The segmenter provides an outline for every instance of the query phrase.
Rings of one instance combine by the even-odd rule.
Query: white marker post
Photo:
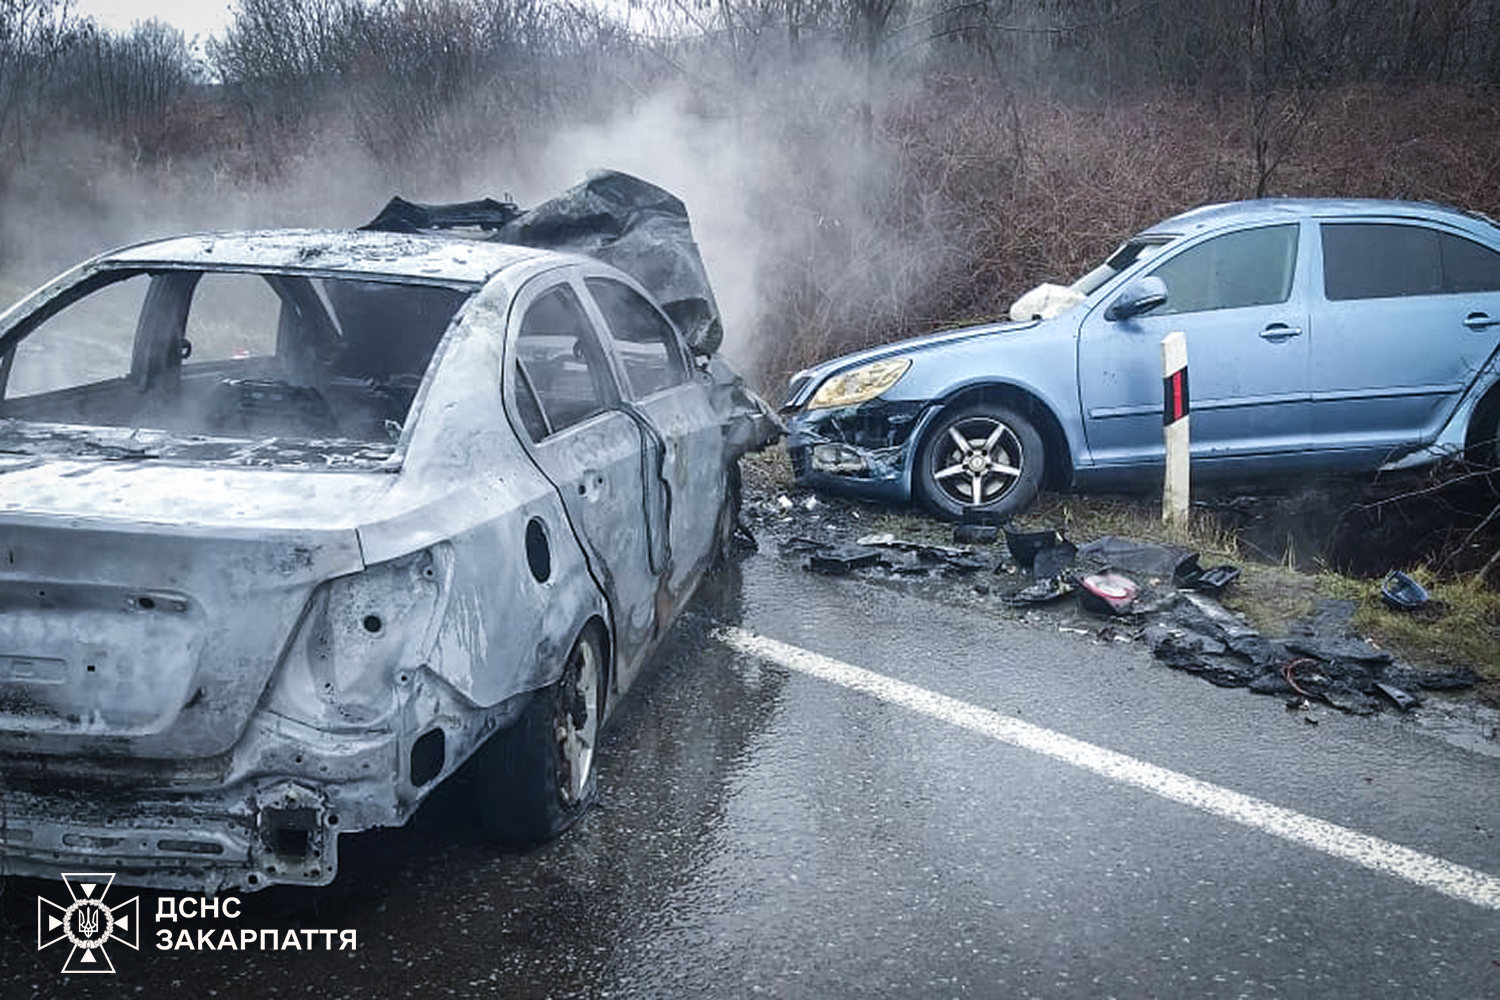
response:
[[[1173,528],[1184,529],[1188,526],[1190,497],[1190,463],[1189,400],[1186,339],[1183,331],[1169,333],[1161,342],[1163,369],[1164,404],[1163,409],[1166,463],[1163,499],[1163,521]]]

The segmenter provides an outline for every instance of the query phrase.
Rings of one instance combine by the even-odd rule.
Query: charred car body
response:
[[[1185,333],[1190,363],[1193,475],[1245,480],[1315,474],[1361,474],[1466,454],[1485,466],[1500,466],[1500,228],[1481,216],[1430,204],[1381,200],[1267,199],[1197,208],[1147,228],[1070,286],[1043,285],[1016,300],[1010,321],[933,334],[831,360],[793,376],[784,404],[793,470],[805,485],[900,502],[918,499],[942,516],[1008,518],[1026,509],[1044,483],[1085,487],[1159,483],[1164,463],[1161,339],[1171,331]]]
[[[393,229],[472,228],[481,238],[408,232],[290,231],[190,236],[126,247],[74,268],[0,318],[0,799],[0,873],[54,877],[58,871],[110,868],[122,882],[208,891],[333,880],[339,834],[404,822],[429,792],[471,758],[481,823],[497,839],[540,840],[565,828],[589,797],[596,733],[666,627],[720,553],[738,513],[737,457],[774,435],[774,419],[711,348],[718,320],[680,201],[633,177],[605,173],[530,214],[492,203],[478,213],[437,209]],[[641,281],[594,258],[522,244],[585,242],[628,257]],[[575,224],[563,235],[533,225],[571,214]]]

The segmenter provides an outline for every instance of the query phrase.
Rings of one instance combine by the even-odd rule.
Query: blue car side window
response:
[[[1442,285],[1436,230],[1411,225],[1356,223],[1326,223],[1321,225],[1325,295],[1332,301],[1426,295],[1440,292]]]
[[[1500,253],[1475,241],[1443,233],[1439,239],[1439,244],[1445,292],[1464,293],[1500,291]]]
[[[1500,253],[1476,241],[1423,226],[1387,223],[1327,223],[1321,227],[1324,250],[1325,293],[1331,301],[1494,291],[1500,290]]]
[[[1299,227],[1293,223],[1231,232],[1206,240],[1168,259],[1152,272],[1167,285],[1168,298],[1165,304],[1153,311],[1153,315],[1167,315],[1275,304],[1287,301],[1291,294],[1297,256]]]

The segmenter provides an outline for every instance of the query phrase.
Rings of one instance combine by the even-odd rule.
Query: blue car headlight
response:
[[[837,408],[855,405],[876,398],[893,387],[911,366],[910,358],[889,358],[872,362],[849,371],[831,377],[820,386],[807,405],[809,409]]]

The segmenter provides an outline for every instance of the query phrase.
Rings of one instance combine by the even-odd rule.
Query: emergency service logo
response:
[[[72,946],[61,972],[66,973],[114,973],[115,969],[105,948],[110,942],[117,942],[134,950],[139,950],[139,896],[111,908],[104,899],[115,877],[113,873],[65,873],[60,875],[72,898],[70,905],[63,906],[38,896],[38,951],[43,950],[66,940]]]

